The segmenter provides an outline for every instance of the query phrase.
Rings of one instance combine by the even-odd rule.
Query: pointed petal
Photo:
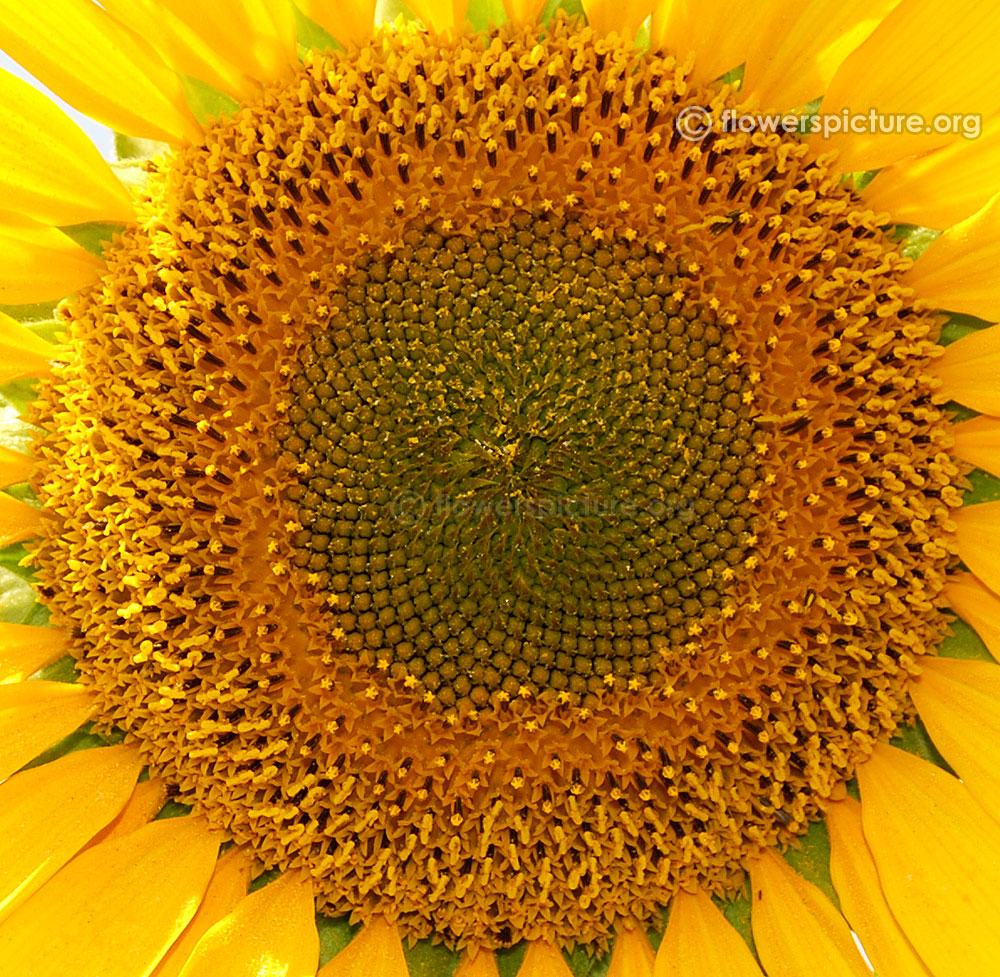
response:
[[[94,708],[94,694],[81,686],[60,682],[34,681],[0,686],[0,780],[4,780],[46,749],[74,731],[88,719]]]
[[[453,30],[460,30],[464,23],[469,0],[409,0],[407,5],[420,20],[434,31],[441,33]]]
[[[911,690],[912,699],[937,749],[987,811],[1000,821],[1000,762],[995,747],[1000,740],[1000,668],[995,663],[939,658],[923,658],[920,663],[924,671]]]
[[[40,669],[62,657],[66,651],[66,633],[59,629],[0,622],[0,684],[26,679]]]
[[[976,632],[986,645],[994,659],[1000,662],[1000,598],[986,587],[972,573],[964,573],[949,578],[945,590],[945,595],[951,608]]]
[[[58,349],[4,313],[0,313],[0,384],[15,379],[48,375],[52,360]],[[4,286],[0,285],[0,293]]]
[[[538,940],[528,941],[527,949],[520,968],[517,972],[517,977],[571,977],[571,972],[562,954],[556,945],[548,941]]]
[[[19,305],[56,300],[97,281],[104,269],[104,264],[100,259],[84,250],[59,230],[13,213],[2,212],[0,219],[0,305]]]
[[[315,900],[311,883],[286,873],[274,882],[245,897],[232,912],[210,929],[201,939],[181,972],[181,977],[258,977],[261,973],[273,977],[304,977],[315,974],[320,948],[315,919]]]
[[[927,969],[900,928],[886,902],[874,863],[863,834],[860,804],[851,797],[828,806],[826,817],[831,846],[830,867],[832,879],[845,917],[859,937],[877,973],[899,977],[933,977]]]
[[[871,977],[857,949],[847,924],[837,909],[817,887],[795,872],[783,857],[772,851],[767,851],[750,865],[753,896],[752,929],[759,957],[769,977],[803,977],[814,972],[816,960],[822,960],[824,977]]]
[[[607,977],[653,977],[653,971],[655,955],[648,938],[640,931],[634,928],[626,928],[616,935]]]
[[[996,269],[1000,261],[1000,194],[997,194],[972,216],[947,230],[931,244],[904,276],[905,282],[915,289],[919,298],[934,303],[938,309],[969,314],[993,321],[1000,318],[1000,301],[996,287]]]
[[[748,56],[741,95],[756,97],[765,109],[777,110],[797,108],[822,95],[842,61],[864,41],[900,0],[845,0],[838,4],[818,3],[796,5],[790,10],[782,31],[766,39],[766,56]]]
[[[202,936],[219,921],[233,910],[246,894],[251,878],[251,858],[237,846],[232,848],[218,860],[198,910],[183,932],[159,962],[151,977],[177,977]]]
[[[85,846],[84,851],[104,842],[117,839],[131,833],[151,821],[165,804],[167,795],[166,784],[158,778],[153,778],[137,784],[125,806],[115,819],[101,831]]]
[[[651,13],[654,5],[654,0],[581,0],[589,24],[600,34],[609,34],[616,33],[622,37],[634,37],[638,29]]]
[[[1000,327],[995,326],[977,330],[946,346],[944,353],[930,368],[935,376],[942,381],[941,393],[948,398],[984,413],[1000,415]]]
[[[1000,501],[964,506],[955,513],[954,517],[957,527],[957,542],[960,557],[967,567],[995,593],[1000,593]]]
[[[499,973],[493,952],[480,947],[473,957],[468,951],[463,954],[458,967],[453,977],[499,977]]]
[[[5,493],[0,492],[0,547],[38,537],[42,530],[42,511],[16,499]]]
[[[375,28],[375,18],[376,0],[360,0],[346,5],[340,0],[300,0],[299,7],[306,15],[323,27],[343,46],[359,45],[372,36]]]
[[[11,911],[45,882],[118,814],[127,802],[142,765],[137,751],[130,747],[107,747],[74,752],[42,766],[18,773],[0,786],[0,918]]]
[[[983,122],[979,138],[963,138],[930,153],[905,159],[880,171],[862,193],[867,205],[877,212],[888,212],[896,223],[907,223],[944,230],[972,215],[1000,190],[1000,116]]]
[[[996,87],[993,38],[1000,29],[1000,7],[980,4],[954,5],[944,17],[939,0],[907,0],[888,15],[867,40],[844,61],[832,79],[821,106],[822,113],[865,112],[874,105],[881,114],[921,115],[929,122],[938,116],[959,113],[993,114],[1000,105]],[[961,133],[873,133],[838,133],[825,140],[813,139],[813,148],[822,153],[835,148],[841,152],[840,164],[845,171],[875,169],[962,139]]]
[[[861,791],[863,828],[888,904],[907,937],[935,977],[962,977],[993,972],[996,959],[996,933],[1000,931],[1000,906],[995,895],[1000,889],[1000,826],[990,818],[959,779],[919,757],[885,744],[877,745],[870,759],[856,768]]]
[[[0,955],[12,972],[41,977],[138,977],[146,976],[195,913],[211,874],[219,841],[201,819],[186,817],[160,820],[82,853],[0,925]]]
[[[792,18],[801,5],[791,0],[777,0],[767,3],[732,3],[727,0],[659,0],[654,4],[651,34],[651,47],[668,50],[682,62],[690,55],[694,54],[694,64],[691,80],[693,84],[706,84],[744,63],[750,63],[765,58],[775,37],[781,35],[776,27]]]
[[[0,488],[28,481],[35,467],[35,462],[33,457],[0,445]]]
[[[538,23],[546,4],[545,0],[504,0],[504,5],[509,19],[514,23],[520,25],[533,25]]]
[[[298,62],[294,16],[289,3],[264,0],[223,0],[207,5],[196,0],[162,0],[154,4],[140,2],[139,7],[152,7],[166,33],[160,37],[151,36],[148,30],[158,22],[147,17],[134,27],[157,51],[164,60],[178,71],[202,77],[197,68],[214,69],[221,80],[242,78],[263,81],[279,80],[289,75],[291,66]],[[131,17],[123,0],[112,0],[115,17]],[[243,91],[249,93],[254,89],[244,82]],[[136,0],[126,0],[130,6]]]
[[[397,925],[380,918],[366,924],[350,943],[321,969],[316,977],[408,977],[408,970]]]
[[[44,223],[67,225],[96,220],[128,222],[134,220],[134,211],[129,195],[86,134],[45,95],[24,81],[5,71],[0,71],[0,119],[4,131],[0,144],[0,185],[5,207]]]
[[[179,80],[136,36],[117,24],[106,12],[88,0],[56,0],[27,4],[17,0],[0,0],[0,47],[49,88],[86,115],[129,135],[173,143],[201,141],[201,129],[187,108]]]
[[[954,439],[953,454],[978,467],[995,475],[1000,475],[1000,419],[987,416],[979,416],[955,425],[950,429]]]
[[[656,956],[654,977],[762,977],[761,971],[747,945],[706,893],[702,892],[695,894],[680,891],[672,898],[666,931]]]
[[[197,78],[238,98],[250,98],[259,87],[251,77],[225,60],[210,39],[203,36],[170,11],[167,5],[153,0],[102,0],[102,6],[119,23],[152,44],[163,61],[177,73]]]

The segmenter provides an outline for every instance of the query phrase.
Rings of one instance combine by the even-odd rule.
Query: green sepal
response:
[[[994,661],[985,644],[974,630],[964,620],[956,619],[951,625],[951,634],[942,641],[938,648],[940,657],[973,661],[992,662]]]
[[[125,225],[119,223],[101,222],[96,221],[60,227],[59,230],[90,253],[103,258],[104,251],[124,229]]]
[[[230,95],[210,84],[192,76],[181,74],[179,76],[188,106],[199,123],[206,124],[221,117],[232,115],[239,109],[240,103]]]
[[[498,970],[500,977],[515,977],[522,964],[527,948],[527,943],[522,942],[510,947],[496,951],[495,956]]]
[[[742,938],[755,958],[758,957],[752,931],[751,919],[752,907],[750,898],[745,894],[741,894],[735,897],[723,900],[716,898],[712,899],[728,921]]]
[[[576,977],[606,977],[610,965],[611,951],[604,953],[598,953],[586,945],[578,945],[571,951],[564,951],[563,955],[571,972]]]
[[[786,861],[798,874],[822,890],[839,910],[839,901],[830,876],[830,841],[825,819],[810,823],[808,830],[795,841],[785,854]]]
[[[307,51],[311,50],[326,51],[344,51],[343,46],[322,26],[302,12],[297,5],[293,4],[293,10],[296,24],[297,40],[300,57]]]
[[[970,334],[991,326],[990,322],[968,314],[952,313],[946,323],[942,327],[939,345],[946,346]]]
[[[894,237],[898,240],[903,242],[902,253],[904,257],[916,260],[936,238],[940,236],[940,231],[921,226],[904,224],[895,225]]]
[[[457,969],[461,957],[443,945],[434,943],[429,938],[416,942],[412,947],[404,947],[404,955],[406,959],[409,977],[451,977]]]
[[[890,744],[918,756],[927,761],[952,773],[955,773],[934,745],[922,721],[917,717],[914,722],[900,727],[895,736],[890,740]]]
[[[323,966],[346,947],[361,929],[361,924],[351,924],[348,916],[332,917],[317,913],[316,921],[320,942],[320,949],[319,966]]]
[[[585,20],[585,16],[582,4],[579,0],[548,0],[543,10],[540,21],[544,25],[550,24],[560,11],[564,12],[569,17],[577,16]]]
[[[168,152],[170,148],[167,143],[151,140],[136,138],[115,132],[115,154],[119,161],[130,161],[150,159]]]
[[[478,32],[488,31],[492,28],[501,26],[509,20],[503,0],[482,0],[479,2],[470,4],[467,16],[474,29]]]

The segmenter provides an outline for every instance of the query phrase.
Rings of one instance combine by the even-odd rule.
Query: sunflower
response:
[[[401,977],[405,975],[683,977],[987,975],[996,971],[1000,878],[1000,671],[1000,476],[999,199],[995,168],[1000,96],[993,63],[996,10],[927,0],[731,4],[422,0],[376,13],[375,0],[223,0],[213,5],[145,0],[2,2],[0,46],[41,82],[120,135],[112,166],[42,93],[2,74],[0,341],[3,351],[0,679],[0,960],[11,977]]]

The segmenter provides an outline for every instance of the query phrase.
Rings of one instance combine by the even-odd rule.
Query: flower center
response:
[[[298,76],[210,128],[205,143],[153,164],[141,222],[110,248],[105,282],[63,304],[67,363],[40,392],[37,486],[50,527],[35,553],[41,592],[101,704],[100,728],[121,727],[178,794],[270,864],[309,871],[328,912],[397,917],[408,934],[499,946],[539,934],[568,942],[604,940],[618,924],[653,921],[679,886],[733,892],[748,856],[793,839],[909,712],[909,682],[944,630],[943,578],[956,561],[950,510],[961,503],[961,477],[925,366],[936,351],[937,324],[899,279],[907,264],[874,215],[807,144],[776,134],[736,132],[686,142],[673,126],[684,107],[734,105],[726,88],[695,89],[667,53],[643,54],[561,18],[547,28],[443,39],[407,28],[388,30],[351,55],[310,56]]]
[[[744,402],[747,369],[732,362],[732,343],[712,310],[686,301],[676,260],[618,234],[596,234],[593,220],[537,217],[521,212],[506,226],[463,234],[437,227],[410,230],[392,255],[363,257],[330,297],[331,319],[309,344],[291,386],[294,403],[279,437],[301,477],[288,494],[298,506],[295,565],[315,574],[349,652],[462,713],[526,691],[569,690],[571,703],[595,706],[597,693],[648,678],[687,638],[687,626],[722,605],[723,571],[746,559],[754,511],[747,492],[759,482],[754,444],[763,443]]]

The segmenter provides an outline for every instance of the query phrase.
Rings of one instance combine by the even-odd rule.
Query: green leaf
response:
[[[303,13],[297,5],[293,4],[297,34],[297,42],[301,53],[310,49],[314,50],[343,51],[343,46],[319,24]]]
[[[839,909],[839,901],[831,880],[829,867],[830,853],[830,842],[825,820],[819,820],[810,824],[808,830],[798,838],[791,848],[785,853],[786,860],[795,871],[822,890]]]
[[[481,0],[470,5],[468,12],[468,17],[475,31],[486,31],[493,27],[498,27],[507,22],[508,18],[503,0]]]
[[[195,77],[183,74],[179,75],[187,103],[192,113],[201,125],[223,116],[232,115],[238,110],[240,103],[228,94],[217,88]]]

